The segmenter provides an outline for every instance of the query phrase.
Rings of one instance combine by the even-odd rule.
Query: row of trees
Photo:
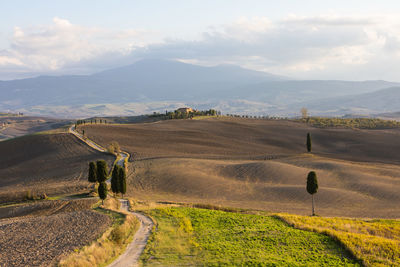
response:
[[[160,118],[165,120],[172,119],[189,119],[198,116],[213,116],[222,115],[221,111],[219,111],[212,109],[208,109],[210,110],[195,110],[188,112],[182,112],[178,110],[172,111],[167,111],[163,114],[164,113],[159,113],[155,112],[149,117],[155,117]]]
[[[273,120],[287,120],[290,118],[286,117],[273,116],[265,115],[245,115],[231,114],[227,114],[225,115],[229,117],[240,118],[245,118],[256,119]]]
[[[78,125],[93,124],[98,124],[96,123],[103,124],[107,124],[107,120],[103,119],[91,119],[89,120],[77,120],[75,123],[75,127],[80,126]]]
[[[108,171],[107,164],[104,160],[100,160],[95,162],[90,162],[89,165],[88,181],[92,183],[99,183],[98,188],[98,194],[101,199],[104,205],[104,199],[108,198],[107,197],[108,191],[107,183],[106,182],[108,178]],[[114,194],[122,193],[122,196],[126,193],[126,173],[125,168],[115,164],[112,174],[111,185],[111,189]]]
[[[121,193],[123,199],[123,196],[126,192],[126,172],[124,167],[117,165],[115,165],[113,169],[111,180],[111,189],[114,194],[114,196],[119,193]]]

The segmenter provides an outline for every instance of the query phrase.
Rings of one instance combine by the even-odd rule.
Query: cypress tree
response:
[[[106,199],[107,195],[107,184],[104,182],[102,182],[99,184],[98,191],[99,196],[102,200],[102,204],[104,204],[104,199]]]
[[[97,181],[97,170],[95,162],[90,162],[89,164],[89,168],[88,181],[92,183],[98,182]]]
[[[310,152],[311,152],[312,145],[311,142],[311,137],[310,133],[307,133],[307,143],[306,141],[307,151]]]
[[[310,171],[307,177],[307,186],[306,188],[308,193],[311,194],[312,198],[312,216],[316,215],[315,214],[314,202],[314,198],[313,196],[318,190],[318,185],[317,176],[315,172],[314,171]]]
[[[104,182],[107,180],[108,172],[107,167],[107,163],[103,160],[101,160],[96,162],[97,166],[97,179],[99,183]]]
[[[126,172],[124,167],[120,167],[119,170],[119,187],[118,191],[122,194],[122,199],[123,197],[123,196],[126,192]]]
[[[115,165],[113,169],[111,181],[111,189],[114,194],[114,195],[118,193],[119,193],[119,174],[120,170],[118,169],[122,168],[118,165]]]

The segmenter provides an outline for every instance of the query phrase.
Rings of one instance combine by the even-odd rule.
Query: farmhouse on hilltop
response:
[[[179,108],[175,111],[182,113],[188,113],[193,112],[195,111],[191,108],[186,107],[182,108]]]

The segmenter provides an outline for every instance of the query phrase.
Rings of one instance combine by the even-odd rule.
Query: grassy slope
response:
[[[362,260],[365,265],[370,266],[400,266],[400,220],[362,220],[356,219],[334,218],[311,217],[283,214],[278,215],[292,225],[297,228],[313,231],[326,234],[335,238],[343,244],[358,258]]]
[[[329,237],[316,233],[294,229],[278,219],[270,216],[253,215],[201,209],[187,208],[163,208],[150,210],[150,215],[157,220],[158,230],[152,237],[142,257],[142,262],[145,266],[158,265],[168,266],[197,265],[215,266],[226,265],[257,265],[262,266],[269,265],[290,266],[317,265],[333,266],[338,265],[357,265],[357,262],[351,259],[348,254]]]

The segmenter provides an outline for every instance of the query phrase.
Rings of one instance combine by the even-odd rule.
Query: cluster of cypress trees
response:
[[[93,183],[99,182],[98,191],[99,196],[102,200],[103,205],[104,203],[104,199],[106,199],[108,191],[106,182],[108,174],[108,171],[107,164],[104,160],[100,160],[96,162],[90,162],[89,164],[89,168],[88,181],[92,183]]]
[[[120,193],[122,194],[122,199],[123,197],[123,196],[126,192],[126,172],[124,167],[117,165],[115,165],[113,169],[111,180],[111,189],[114,194],[114,195]]]
[[[98,194],[101,199],[103,204],[105,199],[107,198],[108,190],[106,182],[108,175],[108,171],[107,164],[104,160],[100,160],[95,162],[90,162],[89,165],[88,181],[92,183],[99,183],[98,190]],[[126,191],[126,172],[124,168],[116,164],[113,169],[111,180],[111,189],[114,194],[122,193],[122,198]]]

